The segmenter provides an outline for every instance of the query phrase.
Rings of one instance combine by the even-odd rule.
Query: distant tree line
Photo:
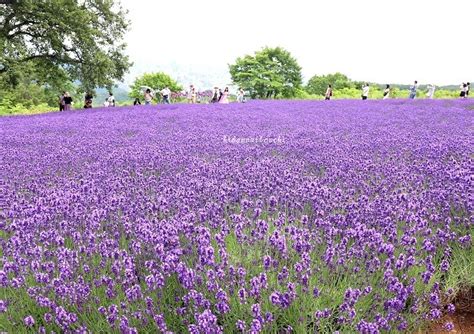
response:
[[[45,111],[57,106],[59,93],[63,91],[69,91],[77,104],[81,104],[85,92],[91,92],[98,99],[108,95],[107,90],[113,87],[114,83],[122,81],[131,64],[125,52],[124,37],[129,25],[126,11],[112,1],[93,0],[75,1],[65,0],[45,1],[24,0],[0,5],[0,114],[28,111]],[[304,86],[300,65],[290,52],[281,47],[266,47],[250,55],[245,55],[236,59],[234,63],[229,65],[229,71],[234,84],[244,89],[251,98],[266,99],[320,99],[330,83],[334,87],[334,98],[350,98],[358,97],[362,82],[354,81],[340,73],[313,76]],[[170,75],[161,72],[144,74],[136,79],[128,95],[120,90],[121,94],[125,99],[142,96],[142,86],[157,88],[169,87],[173,91],[182,90],[181,86]],[[403,96],[405,87],[393,85],[392,97]],[[456,97],[455,92],[438,90],[435,97]],[[371,83],[373,98],[379,97],[381,85]]]
[[[329,85],[332,85],[335,98],[359,98],[361,89],[365,81],[356,81],[352,80],[342,73],[337,73],[322,75],[315,75],[311,77],[306,85],[302,84],[301,68],[288,51],[280,47],[274,48],[266,47],[252,55],[237,58],[234,64],[229,65],[230,74],[234,83],[246,89],[253,98],[267,99],[272,98],[322,99]],[[447,98],[458,96],[458,86],[453,86],[438,87],[434,97]],[[391,84],[391,97],[407,97],[410,85],[396,84]],[[367,82],[371,87],[370,98],[382,98],[386,83],[375,83]],[[427,89],[426,85],[419,87],[419,97]]]

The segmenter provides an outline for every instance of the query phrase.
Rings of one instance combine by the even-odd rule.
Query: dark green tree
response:
[[[173,79],[168,75],[162,72],[158,72],[154,73],[146,73],[141,76],[136,78],[133,84],[130,86],[131,90],[129,96],[133,98],[139,98],[143,97],[143,91],[141,88],[142,86],[146,86],[151,88],[155,90],[160,90],[167,87],[173,92],[178,92],[182,90],[182,87]]]
[[[60,88],[66,82],[80,82],[79,91],[92,90],[97,87],[111,87],[115,80],[121,80],[131,65],[124,52],[125,46],[123,39],[129,23],[126,18],[126,12],[116,1],[108,0],[51,0],[47,1],[25,0],[17,0],[10,4],[0,4],[0,79],[13,88],[25,77],[21,74],[28,70],[28,78],[36,84]]]
[[[311,78],[305,88],[308,93],[318,95],[324,95],[329,84],[331,84],[333,89],[336,90],[346,88],[354,88],[354,83],[346,75],[337,72],[337,73],[325,75],[320,76],[316,75]]]
[[[289,98],[294,97],[298,92],[302,84],[301,68],[288,51],[280,47],[272,48],[267,47],[253,54],[237,58],[235,64],[229,65],[230,72],[233,82],[249,91],[250,95],[254,98],[279,98],[277,97]]]

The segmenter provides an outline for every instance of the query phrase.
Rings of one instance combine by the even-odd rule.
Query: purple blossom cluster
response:
[[[0,119],[4,208],[0,209],[0,322],[14,333],[33,329],[40,332],[151,332],[172,333],[349,332],[372,333],[406,330],[455,310],[452,304],[445,306],[446,277],[452,269],[453,253],[472,248],[473,225],[472,216],[472,131],[473,111],[468,101],[340,101],[329,103],[309,101],[257,101],[235,105],[163,105],[138,108],[109,108]],[[260,143],[233,145],[222,142],[223,136],[252,137],[285,137],[284,144]]]

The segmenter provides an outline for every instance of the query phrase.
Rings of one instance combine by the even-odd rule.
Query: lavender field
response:
[[[473,101],[442,100],[342,101],[273,101],[223,105],[168,105],[97,109],[20,117],[0,117],[1,146],[0,277],[0,331],[15,333],[37,332],[96,333],[379,333],[415,331],[456,310],[456,296],[474,286],[473,214]],[[448,332],[453,323],[444,324]]]

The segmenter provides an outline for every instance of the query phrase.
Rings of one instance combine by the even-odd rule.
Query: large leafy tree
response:
[[[337,73],[325,75],[318,76],[318,75],[313,76],[308,82],[306,87],[306,91],[311,94],[321,95],[325,94],[327,88],[330,83],[335,90],[346,88],[353,88],[356,83],[351,81],[346,75],[337,72]]]
[[[143,91],[140,87],[149,87],[155,90],[160,90],[167,87],[173,92],[178,92],[182,90],[182,88],[175,80],[165,73],[161,72],[154,73],[146,73],[141,76],[136,78],[133,84],[130,86],[131,90],[129,96],[133,98],[139,98],[143,97]]]
[[[122,40],[129,24],[126,18],[126,12],[116,1],[108,0],[50,0],[46,1],[22,0],[7,4],[0,5],[0,79],[11,87],[15,87],[22,79],[27,71],[29,80],[39,85],[59,87],[66,81],[80,83],[81,90],[92,90],[96,87],[111,87],[115,80],[121,80],[131,64],[124,53],[125,45]]]
[[[288,51],[280,47],[272,48],[267,47],[253,54],[237,58],[235,64],[229,65],[230,74],[234,83],[248,90],[253,98],[270,98],[281,97],[288,98],[296,96],[302,84],[301,68]]]

